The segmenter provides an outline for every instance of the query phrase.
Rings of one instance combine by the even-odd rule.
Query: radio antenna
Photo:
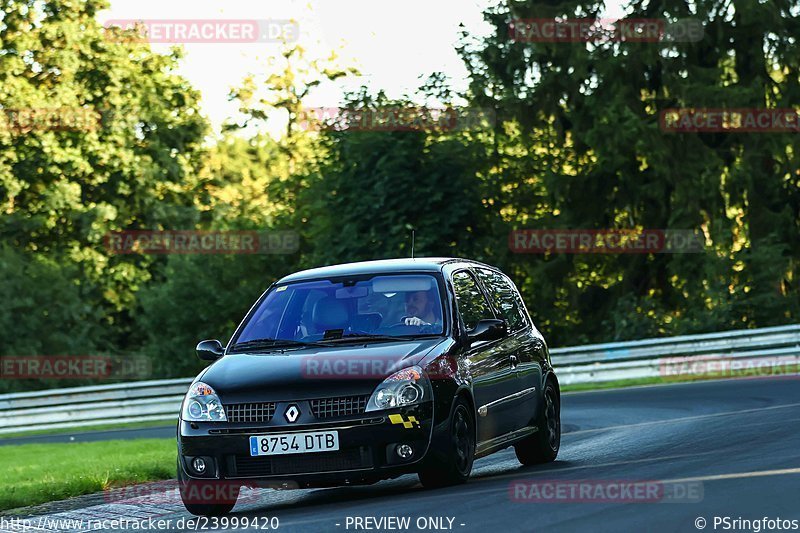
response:
[[[412,234],[411,253],[411,257],[413,260],[414,256],[415,236],[415,230],[412,229]]]

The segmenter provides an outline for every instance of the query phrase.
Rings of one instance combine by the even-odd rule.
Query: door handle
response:
[[[515,355],[511,355],[510,358],[511,370],[515,370],[519,363],[519,358]]]

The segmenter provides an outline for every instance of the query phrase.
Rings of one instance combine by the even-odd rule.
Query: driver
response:
[[[409,326],[424,326],[431,325],[437,322],[438,318],[435,311],[436,299],[432,297],[430,292],[426,291],[407,292],[405,304],[407,315],[402,319],[402,323]]]

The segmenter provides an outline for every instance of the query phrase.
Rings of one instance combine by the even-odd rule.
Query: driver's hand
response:
[[[404,321],[405,325],[410,326],[425,326],[430,325],[430,324],[417,317],[407,317]]]

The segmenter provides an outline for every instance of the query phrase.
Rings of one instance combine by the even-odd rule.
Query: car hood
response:
[[[419,363],[427,353],[437,345],[443,342],[441,338],[396,342],[382,342],[321,348],[289,349],[284,352],[275,352],[266,354],[240,353],[224,355],[197,378],[210,386],[217,392],[223,404],[262,401],[302,400],[328,397],[370,394],[381,381],[398,370]]]

